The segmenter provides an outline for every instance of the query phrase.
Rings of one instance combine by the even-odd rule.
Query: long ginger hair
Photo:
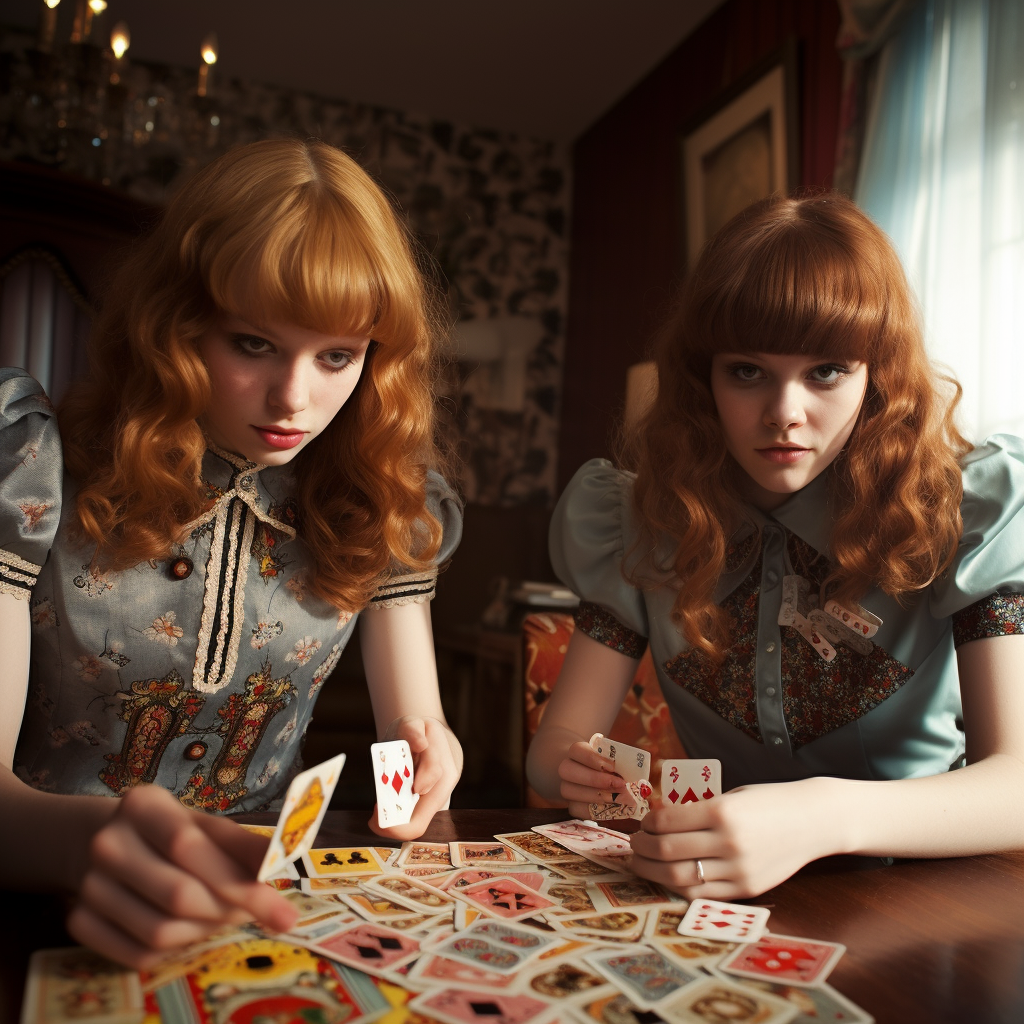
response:
[[[199,474],[206,445],[198,419],[216,399],[197,343],[224,313],[257,323],[284,322],[332,336],[372,337],[358,387],[327,428],[293,459],[300,535],[312,552],[311,590],[339,608],[358,611],[393,561],[417,571],[426,567],[439,550],[441,527],[425,510],[425,473],[437,460],[433,395],[436,323],[405,231],[381,190],[351,158],[327,144],[279,138],[235,148],[193,176],[173,198],[155,230],[138,245],[114,282],[90,340],[90,376],[70,393],[58,411],[67,468],[79,485],[75,508],[81,540],[97,543],[97,560],[116,569],[168,557],[183,528],[209,507]]]
[[[925,352],[918,313],[900,261],[886,236],[851,201],[836,193],[797,197],[771,196],[740,213],[706,244],[683,289],[677,309],[655,345],[659,384],[655,401],[626,445],[626,459],[638,470],[633,499],[643,547],[651,551],[666,534],[676,545],[672,568],[680,583],[672,617],[691,646],[718,662],[728,643],[728,617],[711,599],[726,562],[729,533],[745,519],[737,485],[738,467],[726,449],[710,385],[712,356],[721,352],[759,352],[866,361],[869,379],[861,412],[845,449],[826,470],[830,507],[834,516],[829,555],[835,569],[827,582],[839,600],[856,600],[874,586],[897,598],[926,587],[949,566],[962,532],[960,459],[972,448],[953,424],[960,385],[933,370]]]

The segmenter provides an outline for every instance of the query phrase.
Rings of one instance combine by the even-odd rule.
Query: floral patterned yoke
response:
[[[108,573],[90,565],[91,552],[74,544],[68,530],[75,485],[64,473],[59,437],[49,404],[36,384],[21,371],[0,371],[0,591],[31,601],[32,647],[29,694],[15,761],[17,773],[34,787],[56,792],[118,795],[138,783],[156,783],[172,791],[187,805],[214,811],[262,808],[280,795],[293,773],[318,692],[334,668],[355,626],[355,617],[315,597],[306,587],[312,559],[301,539],[290,467],[262,467],[211,446],[201,466],[210,504],[206,513],[183,530],[183,539],[169,559]],[[378,608],[431,599],[437,570],[413,574],[396,569],[370,603]],[[458,500],[437,474],[430,474],[426,504],[445,529],[440,560],[449,556],[460,536]]]
[[[689,648],[671,617],[677,590],[671,571],[674,549],[668,537],[649,553],[633,521],[631,476],[598,459],[582,467],[566,490],[551,521],[551,558],[560,579],[582,598],[575,619],[577,627],[599,642],[635,659],[648,649],[677,734],[691,757],[718,757],[722,762],[724,787],[825,775],[862,779],[897,779],[937,774],[964,763],[965,745],[955,647],[963,643],[1024,632],[1024,440],[998,434],[963,459],[962,538],[950,569],[926,589],[896,600],[874,587],[863,596],[860,610],[833,605],[829,594],[831,517],[827,471],[768,514],[749,508],[750,521],[735,535],[714,599],[729,616],[731,639],[722,664],[716,665]],[[795,622],[782,596],[799,591],[809,603]],[[845,626],[859,618],[870,637]]]

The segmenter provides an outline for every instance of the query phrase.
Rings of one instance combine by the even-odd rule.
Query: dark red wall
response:
[[[794,37],[797,42],[801,185],[830,185],[834,163],[841,69],[835,45],[839,18],[836,0],[729,0],[647,77],[582,136],[574,146],[574,186],[569,308],[559,459],[560,488],[586,459],[609,454],[612,428],[623,407],[626,367],[644,358],[651,337],[665,315],[680,275],[678,152],[680,131],[736,82]]]

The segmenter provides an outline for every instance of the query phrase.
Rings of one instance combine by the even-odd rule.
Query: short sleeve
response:
[[[549,548],[552,564],[558,578],[582,600],[575,616],[577,627],[596,640],[633,658],[640,658],[647,644],[648,622],[642,594],[624,579],[622,565],[628,549],[632,543],[630,506],[633,477],[598,458],[586,463],[571,480],[555,509],[549,533]]]
[[[20,369],[0,369],[0,591],[27,601],[50,549],[59,522],[63,469],[62,448],[52,405],[37,382]]]
[[[434,599],[439,567],[448,561],[461,540],[462,530],[462,504],[457,494],[437,472],[432,470],[428,472],[426,486],[426,509],[442,526],[442,542],[434,564],[430,569],[415,573],[399,567],[379,588],[367,607],[379,609],[412,603],[423,603]]]
[[[953,563],[941,579],[931,587],[930,609],[936,617],[952,616],[955,641],[958,645],[982,637],[1024,633],[1024,440],[1010,435],[994,435],[968,455],[963,462],[962,536]]]

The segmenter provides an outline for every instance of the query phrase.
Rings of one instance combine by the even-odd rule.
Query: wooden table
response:
[[[815,863],[753,902],[771,908],[770,928],[777,933],[842,942],[848,949],[828,981],[883,1024],[1020,1024],[1024,1019],[1024,853],[961,859],[899,862],[886,868],[878,859],[836,857]],[[28,951],[42,946],[69,944],[60,928],[57,907],[49,901],[17,895],[0,902],[0,935],[8,952],[2,964],[9,978],[6,989],[0,983],[0,1003],[8,1012],[0,1021],[15,1020]],[[423,839],[430,841],[475,840],[565,817],[559,810],[491,810],[440,811]],[[330,812],[318,840],[325,845],[363,845],[381,841],[365,828],[366,812]],[[239,816],[242,821],[273,822],[272,815]]]

